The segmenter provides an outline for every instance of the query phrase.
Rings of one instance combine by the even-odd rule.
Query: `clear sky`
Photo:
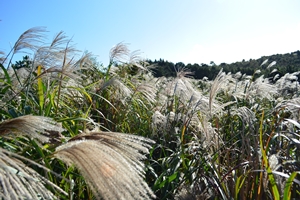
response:
[[[138,50],[142,52],[141,56],[152,60],[161,58],[172,62],[197,63],[204,63],[208,64],[213,60],[217,65],[223,62],[228,63],[244,60],[255,59],[265,55],[288,53],[300,50],[300,0],[294,0],[15,0],[14,0],[0,0],[1,11],[0,16],[0,50],[7,52],[20,35],[29,28],[40,26],[45,26],[49,32],[49,43],[58,31],[64,31],[67,36],[71,37],[79,50],[89,51],[98,56],[98,60],[104,64],[108,64],[109,51],[114,45],[120,42],[129,43],[129,50]]]

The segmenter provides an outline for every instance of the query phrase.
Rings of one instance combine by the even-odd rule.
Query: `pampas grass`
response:
[[[300,190],[298,177],[299,143],[299,121],[298,72],[277,76],[273,70],[269,79],[259,75],[260,69],[253,69],[254,74],[249,75],[238,72],[233,74],[220,71],[213,80],[206,79],[196,80],[191,77],[193,73],[183,68],[175,69],[177,77],[168,77],[154,78],[149,67],[141,58],[138,51],[130,52],[126,44],[120,42],[110,52],[110,64],[106,67],[99,65],[91,53],[85,53],[80,56],[69,38],[60,31],[49,44],[43,41],[44,28],[33,28],[22,34],[10,53],[1,60],[6,66],[1,63],[0,122],[0,196],[4,199],[26,198],[31,199],[109,199],[186,199],[190,198],[215,199],[252,199],[297,198]],[[28,57],[10,69],[12,56],[16,53],[27,50],[33,53],[32,59]],[[274,64],[273,62],[264,68],[268,72]]]
[[[0,191],[0,195],[2,199],[38,199],[58,199],[45,185],[49,185],[59,191],[65,193],[57,186],[22,162],[22,157],[18,156],[16,158],[14,153],[7,151],[3,149],[0,149],[0,186],[1,190]]]
[[[139,136],[110,132],[92,132],[90,133],[83,133],[71,139],[66,143],[57,147],[54,157],[60,159],[70,165],[75,165],[80,171],[92,189],[97,199],[137,199],[141,197],[148,199],[156,197],[144,181],[144,166],[141,160],[146,158],[144,154],[149,153],[150,144],[154,143],[153,141]],[[53,194],[44,187],[45,183],[49,184],[43,177],[33,170],[27,167],[17,159],[8,157],[10,155],[7,151],[0,149],[0,162],[3,162],[2,175],[7,174],[1,178],[3,194],[1,195],[7,199],[24,196],[24,198],[36,199],[35,195],[40,196],[46,199],[54,199]],[[0,124],[0,132],[2,136],[12,135],[16,137],[26,136],[30,138],[35,138],[44,143],[50,142],[51,135],[42,135],[41,133],[47,134],[64,131],[52,119],[38,116],[23,116],[21,117],[5,121]]]
[[[144,174],[143,170],[144,166],[140,160],[146,157],[141,153],[149,153],[148,149],[150,148],[153,141],[142,137],[112,132],[92,132],[82,134],[75,137],[70,140],[65,144],[58,147],[54,155],[57,158],[62,160],[70,165],[75,165],[79,170],[92,189],[97,199],[137,199],[141,198],[148,199],[155,196],[154,195],[143,179]]]
[[[39,116],[25,115],[27,116],[23,116],[16,118],[12,119],[1,122],[0,127],[0,134],[2,137],[11,136],[15,137],[20,136],[26,136],[30,138],[34,138],[37,139],[43,143],[49,143],[51,137],[49,131],[62,132],[64,129],[56,123],[53,119],[45,117]]]
[[[43,169],[47,169],[35,162],[4,149],[0,148],[0,184],[1,191],[0,194],[4,199],[38,199],[42,198],[47,199],[57,199],[53,193],[45,185],[49,185],[59,192],[65,193],[64,191],[34,170],[26,165],[23,161],[28,162]],[[63,130],[54,120],[44,117],[27,115],[29,116],[23,116],[1,122],[0,127],[0,136],[12,138],[21,137],[28,137],[32,139],[37,139],[43,143],[50,142],[51,138],[57,140],[59,139],[58,135]]]

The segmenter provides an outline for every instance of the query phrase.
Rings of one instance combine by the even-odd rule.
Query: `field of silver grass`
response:
[[[1,163],[0,196],[5,199],[94,199],[283,199],[297,198],[299,194],[299,124],[298,72],[270,79],[260,75],[259,69],[253,75],[225,73],[221,70],[212,81],[205,79],[197,80],[190,78],[193,73],[185,69],[177,69],[177,76],[168,78],[155,78],[150,71],[154,66],[150,66],[140,58],[138,52],[130,52],[126,44],[118,43],[110,52],[110,62],[107,68],[97,62],[91,53],[80,53],[62,32],[58,33],[51,42],[47,43],[44,37],[45,29],[37,26],[23,33],[8,54],[1,52],[1,81],[0,102],[1,122],[0,157]],[[21,52],[27,56],[21,61],[12,64],[14,55]],[[273,69],[272,73],[276,73],[276,65],[268,65]]]

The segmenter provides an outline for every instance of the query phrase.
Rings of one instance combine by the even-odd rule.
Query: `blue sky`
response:
[[[98,60],[106,65],[109,57],[109,50],[116,44],[120,42],[129,43],[129,50],[141,50],[141,57],[154,60],[161,58],[172,62],[197,63],[208,63],[212,61],[218,64],[224,62],[229,63],[237,61],[255,59],[265,55],[270,55],[280,53],[289,53],[300,49],[300,1],[296,0],[161,0],[113,0],[107,1],[91,0],[0,0],[1,11],[0,16],[0,51],[8,52],[13,44],[23,32],[30,28],[38,26],[45,26],[49,32],[47,34],[50,42],[58,31],[64,31],[67,36],[71,37],[79,50],[89,51],[98,56]]]

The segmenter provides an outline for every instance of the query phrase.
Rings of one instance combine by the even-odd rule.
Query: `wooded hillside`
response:
[[[192,76],[196,79],[201,79],[206,76],[210,81],[217,75],[221,68],[223,68],[223,71],[227,73],[229,72],[234,73],[241,72],[242,74],[253,75],[256,70],[260,70],[262,74],[266,77],[273,77],[277,75],[278,78],[282,76],[287,73],[292,73],[298,71],[300,68],[300,50],[294,52],[283,54],[278,54],[267,56],[263,56],[258,59],[251,59],[247,61],[243,60],[229,64],[225,63],[221,63],[220,65],[216,65],[213,61],[208,64],[201,63],[201,64],[193,63],[195,64],[190,64],[190,63],[186,65],[182,62],[174,63],[161,59],[152,61],[148,59],[148,61],[153,67],[154,76],[159,77],[164,76],[168,77],[172,76],[176,76],[176,70],[184,68],[194,73]],[[275,68],[276,70],[272,72]]]

